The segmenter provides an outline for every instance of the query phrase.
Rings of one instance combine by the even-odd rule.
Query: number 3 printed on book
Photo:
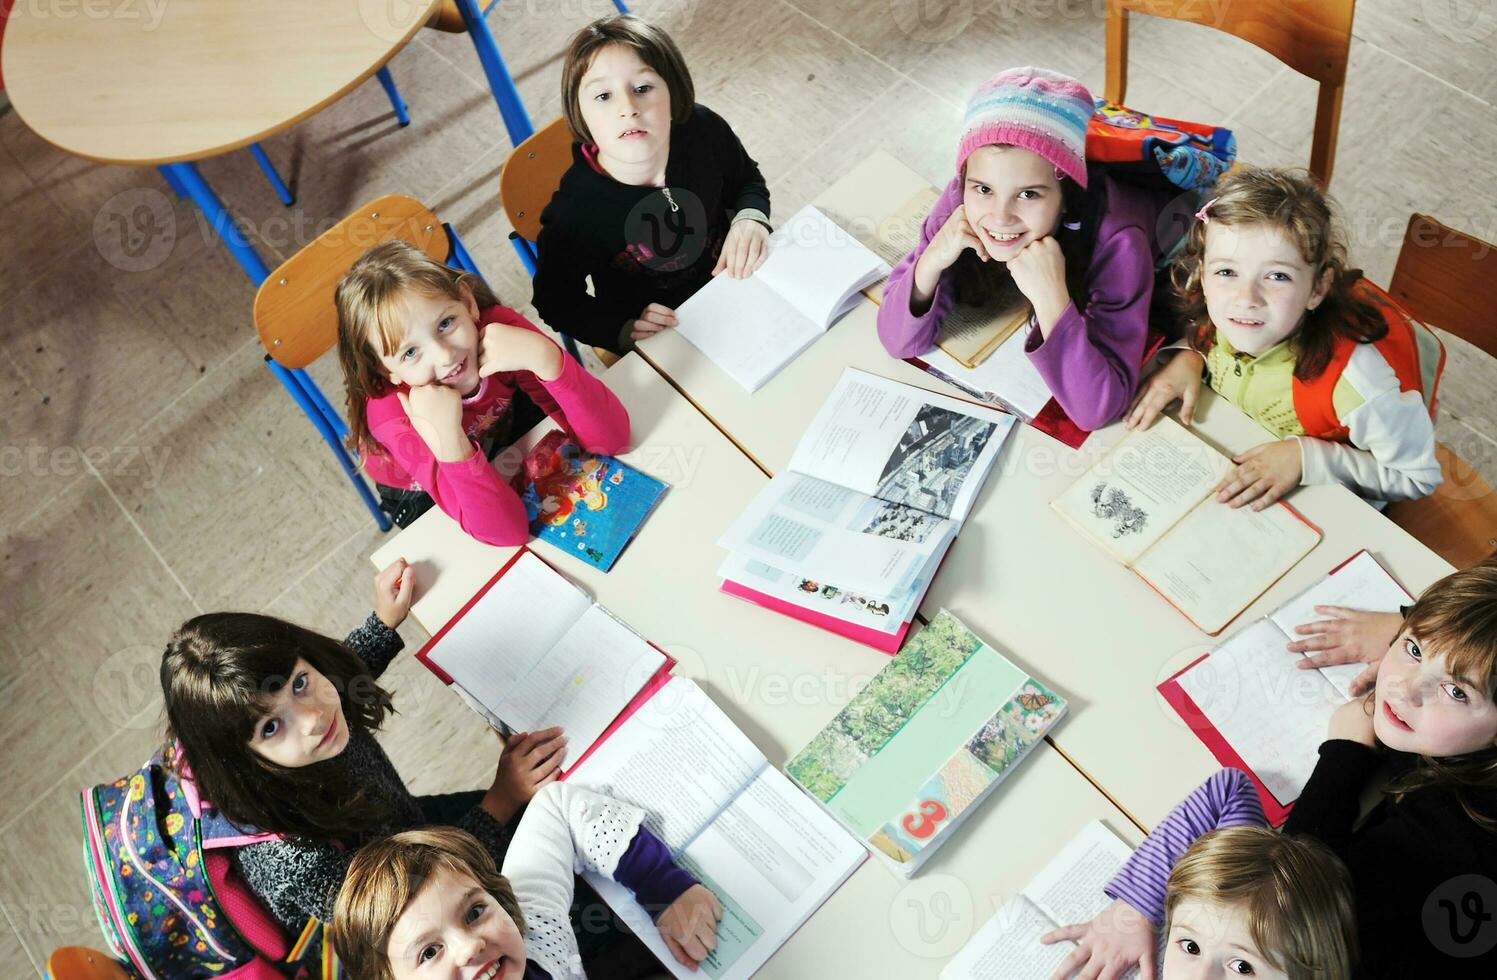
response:
[[[902,817],[900,822],[903,829],[915,839],[924,840],[934,836],[940,823],[947,819],[947,809],[939,802],[931,799],[919,802],[915,813],[907,813]]]

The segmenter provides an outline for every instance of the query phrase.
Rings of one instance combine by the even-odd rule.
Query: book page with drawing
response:
[[[1051,503],[1055,510],[1129,567],[1205,498],[1232,467],[1232,461],[1169,417],[1161,416],[1149,429],[1133,431],[1069,489]]]

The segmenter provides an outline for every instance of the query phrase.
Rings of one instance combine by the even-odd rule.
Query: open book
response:
[[[1322,533],[1283,501],[1257,512],[1248,507],[1232,508],[1215,500],[1213,490],[1234,463],[1170,417],[1161,416],[1149,429],[1133,431],[1085,475],[1053,502],[1052,507],[1082,532],[1131,569],[1204,632],[1214,636],[1317,545]]]
[[[1091,821],[1042,871],[990,918],[940,973],[940,980],[1038,980],[1049,977],[1076,945],[1068,941],[1042,946],[1040,936],[1060,926],[1088,921],[1102,911],[1111,901],[1103,892],[1105,885],[1131,856],[1131,849],[1097,820]],[[1136,980],[1137,967],[1122,975],[1125,980]]]
[[[522,548],[419,653],[416,658],[459,692],[467,703],[503,734],[561,725],[570,742],[563,772],[570,771],[651,682],[669,672],[670,660],[534,554]]]
[[[1313,611],[1316,605],[1338,605],[1374,612],[1395,612],[1414,600],[1368,551],[1363,550],[1266,618],[1242,629],[1221,646],[1160,685],[1159,689],[1222,764],[1244,770],[1254,779],[1271,824],[1280,825],[1312,774],[1333,711],[1350,699],[1350,683],[1365,668],[1363,664],[1336,665],[1314,670],[1299,669],[1296,662],[1306,655],[1287,652],[1286,645],[1298,637],[1294,627],[1327,618]]]
[[[913,610],[974,502],[1015,420],[1009,415],[847,368],[793,453],[788,469],[774,476],[718,541],[736,562],[754,562],[805,581],[868,597],[890,609]],[[756,591],[750,583],[725,576],[725,590],[743,596],[726,582]],[[821,611],[835,619],[843,618],[833,606]]]
[[[966,369],[976,369],[1002,344],[1030,323],[1033,313],[1030,303],[1016,287],[1012,286],[991,299],[981,307],[957,305],[941,324],[936,335],[936,346]]]
[[[1067,704],[983,641],[944,609],[924,629],[920,630],[786,767],[786,772],[889,866],[906,877],[912,876],[953,831],[1019,764],[1064,714]]]
[[[701,966],[701,972],[714,980],[737,980],[751,976],[863,861],[863,848],[776,769],[695,683],[685,678],[671,678],[573,773],[571,781],[646,809],[646,826],[664,842],[678,862],[715,894],[723,908],[715,950]],[[677,978],[697,976],[679,965],[666,948],[656,927],[626,888],[607,878],[589,874],[588,881]]]
[[[678,332],[748,391],[756,391],[825,332],[838,319],[863,299],[859,291],[888,275],[890,268],[876,255],[809,205],[771,236],[769,257],[751,277],[736,280],[724,274],[716,277],[678,307]]]

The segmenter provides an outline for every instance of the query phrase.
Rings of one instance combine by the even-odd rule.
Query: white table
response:
[[[1126,434],[1119,424],[1093,434],[1079,450],[1072,450],[1029,426],[1018,426],[967,524],[950,552],[920,610],[928,619],[944,606],[1027,670],[1072,700],[1073,715],[1052,734],[1052,743],[1143,827],[1151,827],[1218,763],[1155,691],[1155,686],[1214,643],[1134,576],[1064,523],[1048,505]],[[850,366],[947,394],[962,394],[883,350],[876,333],[877,306],[865,301],[754,395],[747,393],[674,331],[664,331],[641,345],[641,354],[768,473],[780,470],[845,367]],[[1299,488],[1289,499],[1325,535],[1322,544],[1226,629],[1224,636],[1265,615],[1363,547],[1372,552],[1414,594],[1451,570],[1449,565],[1349,491],[1336,485]],[[909,197],[910,177],[901,178],[886,156],[834,186],[817,201],[876,224]],[[1202,393],[1194,429],[1224,452],[1234,454],[1272,438],[1265,430],[1208,390]]]
[[[785,764],[886,661],[884,655],[721,594],[714,572],[723,555],[713,541],[763,484],[765,476],[637,356],[628,356],[607,372],[605,379],[630,412],[634,446],[622,459],[672,484],[672,488],[610,573],[604,574],[543,543],[531,547],[587,589],[598,601],[680,661],[676,673],[696,679],[776,766]],[[820,977],[833,967],[874,976],[903,975],[932,976],[997,906],[1023,886],[1088,820],[1100,818],[1132,844],[1141,838],[1137,828],[1048,744],[1043,744],[909,884],[870,859],[764,968],[759,977]],[[514,552],[470,540],[445,514],[433,509],[370,557],[377,568],[405,556],[418,574],[413,614],[428,633],[440,628]],[[450,710],[466,710],[454,696]]]

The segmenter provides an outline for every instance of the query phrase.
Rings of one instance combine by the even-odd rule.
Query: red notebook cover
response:
[[[670,679],[676,660],[654,643],[647,640],[664,658],[663,663],[591,745],[578,757],[570,761],[558,779],[563,780],[583,762]],[[555,570],[554,566],[522,546],[475,594],[416,654],[416,659],[446,685],[454,683],[452,677],[431,659],[430,651],[509,570],[522,555],[528,553]]]

